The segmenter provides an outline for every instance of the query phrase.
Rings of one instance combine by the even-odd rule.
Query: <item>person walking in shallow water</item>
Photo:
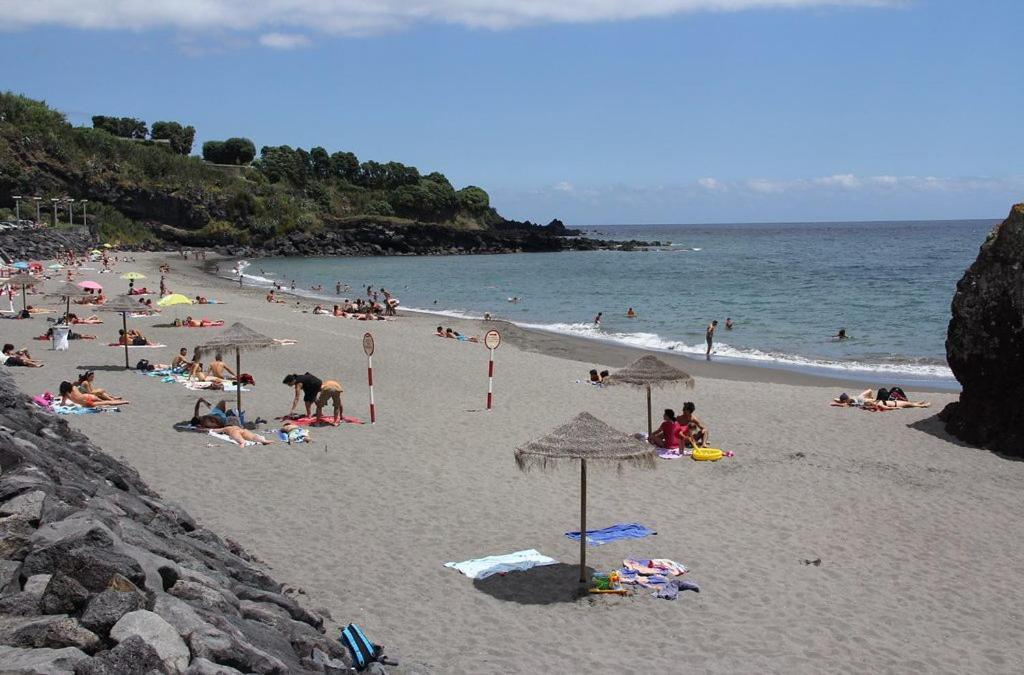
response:
[[[718,324],[718,320],[713,320],[708,326],[706,330],[706,341],[707,345],[706,358],[710,361],[713,343],[714,334]]]
[[[596,327],[600,327],[603,314],[603,312],[598,312],[594,320],[594,324]]]

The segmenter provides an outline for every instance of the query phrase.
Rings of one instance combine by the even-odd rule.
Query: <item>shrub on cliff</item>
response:
[[[253,142],[247,138],[233,137],[223,141],[208,141],[204,143],[202,149],[203,159],[216,164],[241,165],[247,165],[254,159],[256,152]]]

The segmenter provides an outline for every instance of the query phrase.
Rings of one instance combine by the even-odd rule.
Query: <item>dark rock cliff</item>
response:
[[[978,257],[958,283],[953,302],[946,344],[948,363],[963,389],[960,400],[947,406],[941,414],[948,432],[966,442],[1018,457],[1024,457],[1024,316],[1024,204],[1016,204],[1006,219],[994,229],[980,249]]]
[[[244,551],[196,523],[183,509],[161,499],[142,482],[136,471],[103,453],[59,418],[36,407],[19,393],[9,375],[0,371],[0,673],[74,672],[79,673],[348,673],[350,656],[337,640],[324,634],[324,616],[305,608]]]

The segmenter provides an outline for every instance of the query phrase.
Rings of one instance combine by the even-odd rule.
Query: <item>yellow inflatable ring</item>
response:
[[[693,449],[692,458],[697,461],[716,461],[720,459],[724,456],[724,452],[720,449],[712,448],[701,447]]]

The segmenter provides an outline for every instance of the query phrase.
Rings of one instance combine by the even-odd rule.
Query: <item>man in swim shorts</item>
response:
[[[312,406],[316,401],[323,384],[320,379],[308,372],[302,375],[294,374],[290,374],[284,378],[283,384],[294,387],[295,394],[291,408],[288,414],[293,415],[301,394],[304,405],[307,418],[312,415]]]
[[[318,419],[322,416],[324,407],[331,401],[334,414],[334,422],[337,424],[342,421],[343,409],[342,399],[343,387],[339,382],[331,380],[323,382],[319,393],[315,402],[315,415]]]
[[[706,330],[706,341],[707,345],[706,358],[710,361],[713,342],[714,334],[718,324],[718,320],[713,320]]]

